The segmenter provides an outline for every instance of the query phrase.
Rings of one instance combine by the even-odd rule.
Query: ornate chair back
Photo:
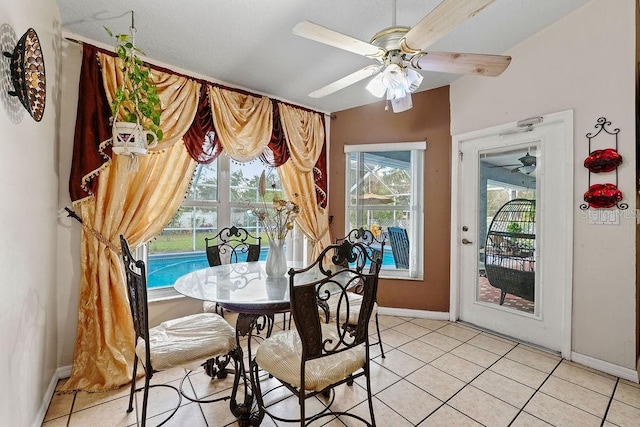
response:
[[[346,240],[352,243],[360,243],[366,246],[369,257],[371,260],[383,259],[385,241],[383,232],[378,236],[374,235],[374,233],[361,227],[350,230],[346,236],[340,238],[336,238],[335,243],[338,244]],[[370,264],[370,272],[372,268],[374,268],[373,264]]]
[[[216,266],[224,264],[242,262],[258,261],[260,255],[261,245],[261,237],[249,233],[246,229],[234,226],[221,229],[214,237],[209,238],[205,238],[206,252],[208,262],[210,266]]]
[[[340,243],[344,241],[348,241],[352,243],[360,243],[366,246],[369,257],[374,261],[379,260],[382,265],[385,243],[385,234],[380,229],[380,233],[377,237],[372,231],[361,228],[351,229],[348,234],[344,237],[336,239],[336,243]],[[379,326],[377,310],[377,303],[374,307],[373,314],[376,324],[376,330],[378,341],[370,343],[372,345],[379,345],[381,356],[385,358],[384,350],[381,338],[381,334]],[[324,310],[325,318],[334,316],[337,309],[335,305],[335,296],[334,301],[330,301],[327,306],[320,304],[321,308]],[[350,300],[353,306],[351,319],[354,319],[358,309],[359,298],[353,296]],[[360,295],[362,295],[362,287],[356,287],[350,291]],[[369,271],[372,272],[376,268],[375,264],[371,261]]]
[[[134,259],[126,239],[121,234],[120,239],[126,279],[126,284],[136,338],[132,377],[127,412],[132,412],[135,391],[143,391],[141,422],[142,427],[146,426],[147,408],[150,388],[155,387],[169,388],[175,391],[178,397],[177,405],[158,425],[162,425],[178,411],[183,397],[195,402],[214,402],[228,399],[228,396],[205,400],[200,400],[183,393],[183,383],[191,371],[186,374],[178,388],[171,384],[149,384],[155,372],[179,366],[190,366],[195,363],[199,364],[202,359],[225,357],[223,364],[218,364],[221,370],[228,362],[230,357],[235,357],[236,341],[234,328],[218,315],[212,314],[196,314],[166,321],[150,329],[148,319],[146,271],[144,261]],[[138,360],[141,360],[145,372],[144,387],[136,389]]]
[[[130,250],[128,243],[121,234],[120,238],[125,271],[126,283],[130,306],[137,343],[139,338],[143,338],[146,346],[145,351],[146,355],[144,363],[144,366],[149,368],[149,372],[153,372],[150,355],[151,355],[150,347],[148,316],[147,290],[146,277],[146,269],[144,261],[134,259]]]
[[[310,266],[299,270],[291,269],[289,273],[291,306],[293,318],[302,342],[303,352],[307,360],[334,354],[359,345],[368,340],[368,324],[376,300],[378,277],[382,259],[372,259],[368,246],[345,240],[341,243],[328,246]],[[317,314],[317,305],[327,301],[332,295],[338,298],[338,310],[335,317],[330,321],[340,339],[331,343],[323,342],[320,318]],[[358,308],[359,317],[357,324],[349,324],[349,303],[348,292],[358,288],[363,298]],[[365,266],[370,263],[371,268],[365,272]],[[345,267],[345,262],[351,266]]]
[[[345,241],[340,244],[330,245],[321,252],[316,261],[305,269],[289,269],[289,288],[292,314],[296,330],[287,330],[266,339],[262,342],[252,363],[252,378],[255,382],[260,420],[267,413],[276,420],[286,420],[269,413],[264,404],[258,375],[261,368],[277,379],[299,399],[300,411],[299,424],[303,426],[325,416],[343,416],[353,417],[371,426],[375,426],[371,390],[368,328],[376,297],[381,260],[371,260],[366,244]],[[305,412],[305,399],[321,394],[331,396],[331,390],[342,383],[353,384],[353,379],[365,377],[371,423],[356,414],[330,407],[335,399],[335,392],[324,410],[308,417]],[[327,300],[332,296],[338,295],[339,305],[344,304],[345,309],[328,323],[321,322],[316,305]],[[349,288],[362,287],[362,300],[359,306],[358,322],[349,322]],[[369,262],[374,266],[368,270],[364,268]]]

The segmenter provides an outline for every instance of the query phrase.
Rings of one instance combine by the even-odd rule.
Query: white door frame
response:
[[[483,137],[496,136],[506,133],[512,133],[522,128],[517,126],[517,121],[506,124],[452,136],[451,190],[452,188],[451,207],[450,302],[450,321],[457,321],[460,316],[460,288],[461,284],[459,243],[461,239],[461,188],[460,181],[461,177],[460,156],[462,145],[465,141]],[[570,359],[571,351],[572,313],[573,228],[573,196],[558,201],[565,212],[568,223],[565,236],[566,242],[566,259],[570,261],[565,264],[564,271],[565,284],[563,295],[563,309],[561,326],[562,342],[561,354],[563,358]],[[573,169],[574,146],[573,129],[573,109],[543,116],[543,122],[561,121],[564,125],[564,141],[557,143],[556,155],[561,156],[565,164],[565,176],[563,181],[569,186],[569,193],[573,195],[574,186]]]

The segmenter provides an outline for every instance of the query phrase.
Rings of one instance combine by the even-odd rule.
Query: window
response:
[[[381,275],[389,277],[422,278],[423,218],[423,171],[425,142],[411,143],[352,145],[345,146],[347,167],[346,180],[346,209],[345,234],[352,229],[362,227],[371,231],[385,239],[385,246]],[[409,248],[389,238],[389,227],[396,227],[406,231],[406,237],[401,239],[409,242]]]
[[[164,296],[165,292],[155,290],[171,288],[166,295],[175,294],[171,287],[178,277],[194,270],[208,267],[205,251],[205,237],[211,237],[216,234],[219,228],[234,225],[245,228],[253,234],[260,234],[258,219],[249,211],[261,203],[257,191],[260,175],[267,167],[258,160],[247,163],[238,163],[223,154],[210,164],[201,164],[197,166],[190,189],[181,206],[170,222],[156,238],[147,244],[148,287],[155,298]],[[275,169],[267,169],[268,191],[276,192],[283,198],[279,177]],[[260,259],[266,259],[268,246],[264,237]]]

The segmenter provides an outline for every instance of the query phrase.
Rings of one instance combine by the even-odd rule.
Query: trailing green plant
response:
[[[510,222],[507,226],[507,232],[512,233],[520,233],[522,232],[522,228],[520,224],[516,222]]]
[[[150,70],[140,58],[139,54],[145,55],[143,51],[136,47],[133,42],[133,35],[127,34],[114,34],[109,28],[103,27],[111,37],[116,38],[115,53],[123,62],[123,83],[116,90],[111,103],[112,120],[116,120],[120,111],[123,121],[140,124],[142,128],[151,132],[157,136],[158,141],[162,139],[163,133],[160,128],[161,108],[161,102],[156,86],[150,79]]]

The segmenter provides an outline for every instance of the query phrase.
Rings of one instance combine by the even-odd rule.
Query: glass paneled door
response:
[[[455,137],[454,144],[459,153],[457,165],[453,166],[454,178],[455,215],[452,248],[452,285],[456,287],[452,300],[459,305],[451,310],[463,321],[565,354],[570,347],[570,315],[571,263],[572,179],[572,138],[568,139],[567,128],[572,125],[572,115],[567,113],[546,116],[543,122],[526,130],[501,127]]]
[[[490,304],[497,304],[505,308],[530,313],[535,313],[536,277],[536,221],[536,168],[538,160],[538,149],[536,145],[511,149],[479,150],[479,165],[478,174],[479,184],[477,229],[478,263],[476,300]]]

